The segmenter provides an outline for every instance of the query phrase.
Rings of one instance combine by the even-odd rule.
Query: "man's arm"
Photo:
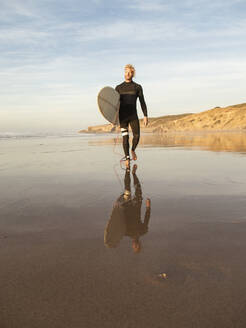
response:
[[[134,182],[135,193],[135,197],[138,203],[142,202],[142,192],[141,185],[137,176],[135,172],[134,174],[134,170],[132,173]]]
[[[138,94],[141,106],[144,116],[148,117],[146,116],[148,116],[147,113],[147,108],[144,97],[143,92],[142,86],[140,84],[139,86],[139,90]]]
[[[151,203],[150,199],[147,199],[146,202],[146,209],[145,213],[144,224],[146,227],[147,228],[148,228],[149,220],[150,220],[151,208]]]
[[[141,106],[144,116],[144,125],[147,126],[148,124],[148,119],[147,108],[144,97],[143,92],[142,86],[140,84],[139,86],[139,90],[138,94]]]

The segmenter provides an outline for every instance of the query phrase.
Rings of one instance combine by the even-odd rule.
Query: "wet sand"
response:
[[[104,234],[112,214],[112,210],[125,188],[125,171],[119,166],[121,147],[117,145],[114,153],[112,144],[103,142],[104,137],[87,136],[64,138],[36,138],[0,141],[0,192],[1,196],[0,213],[0,328],[63,327],[195,327],[246,327],[246,284],[245,280],[246,268],[244,257],[246,246],[246,185],[244,149],[232,149],[228,152],[198,149],[198,145],[185,147],[176,144],[160,145],[146,142],[138,150],[139,159],[136,173],[142,192],[141,219],[144,220],[146,198],[151,198],[151,209],[147,232],[140,237],[142,248],[138,254],[133,253],[131,237],[123,236],[116,247],[110,248],[104,244]],[[133,176],[131,171],[131,191],[134,196]],[[167,273],[167,279],[159,278],[160,273]],[[202,147],[207,143],[203,140]]]

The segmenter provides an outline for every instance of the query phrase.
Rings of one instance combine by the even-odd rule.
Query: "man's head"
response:
[[[130,65],[132,64],[127,64],[125,67],[125,71],[124,75],[125,79],[126,82],[130,82],[135,75],[135,70],[134,66]]]

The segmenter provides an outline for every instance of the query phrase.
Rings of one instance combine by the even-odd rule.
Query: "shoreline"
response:
[[[246,128],[244,129],[230,129],[226,130],[222,129],[214,130],[189,130],[185,131],[175,130],[170,130],[162,133],[158,132],[150,131],[145,131],[142,127],[141,130],[141,134],[152,135],[157,135],[155,136],[162,135],[198,135],[203,134],[201,135],[220,133],[225,134],[236,133],[234,134],[246,133]],[[76,133],[78,134],[88,134],[101,135],[105,134],[110,135],[116,135],[120,133],[120,129],[117,131],[112,131],[114,132],[106,131],[100,131],[94,130],[96,131],[80,130]]]

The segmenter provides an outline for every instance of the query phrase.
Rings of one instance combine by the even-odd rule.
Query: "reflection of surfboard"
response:
[[[98,106],[101,113],[104,117],[107,120],[111,123],[115,125],[119,125],[119,115],[120,97],[119,93],[114,89],[111,87],[107,86],[100,90],[97,100],[98,100]]]
[[[120,242],[120,241],[125,234],[126,232],[126,225],[124,216],[123,212],[124,210],[123,206],[122,208],[118,202],[114,207],[112,211],[110,219],[108,222],[104,232],[104,244],[109,247],[117,247]]]

